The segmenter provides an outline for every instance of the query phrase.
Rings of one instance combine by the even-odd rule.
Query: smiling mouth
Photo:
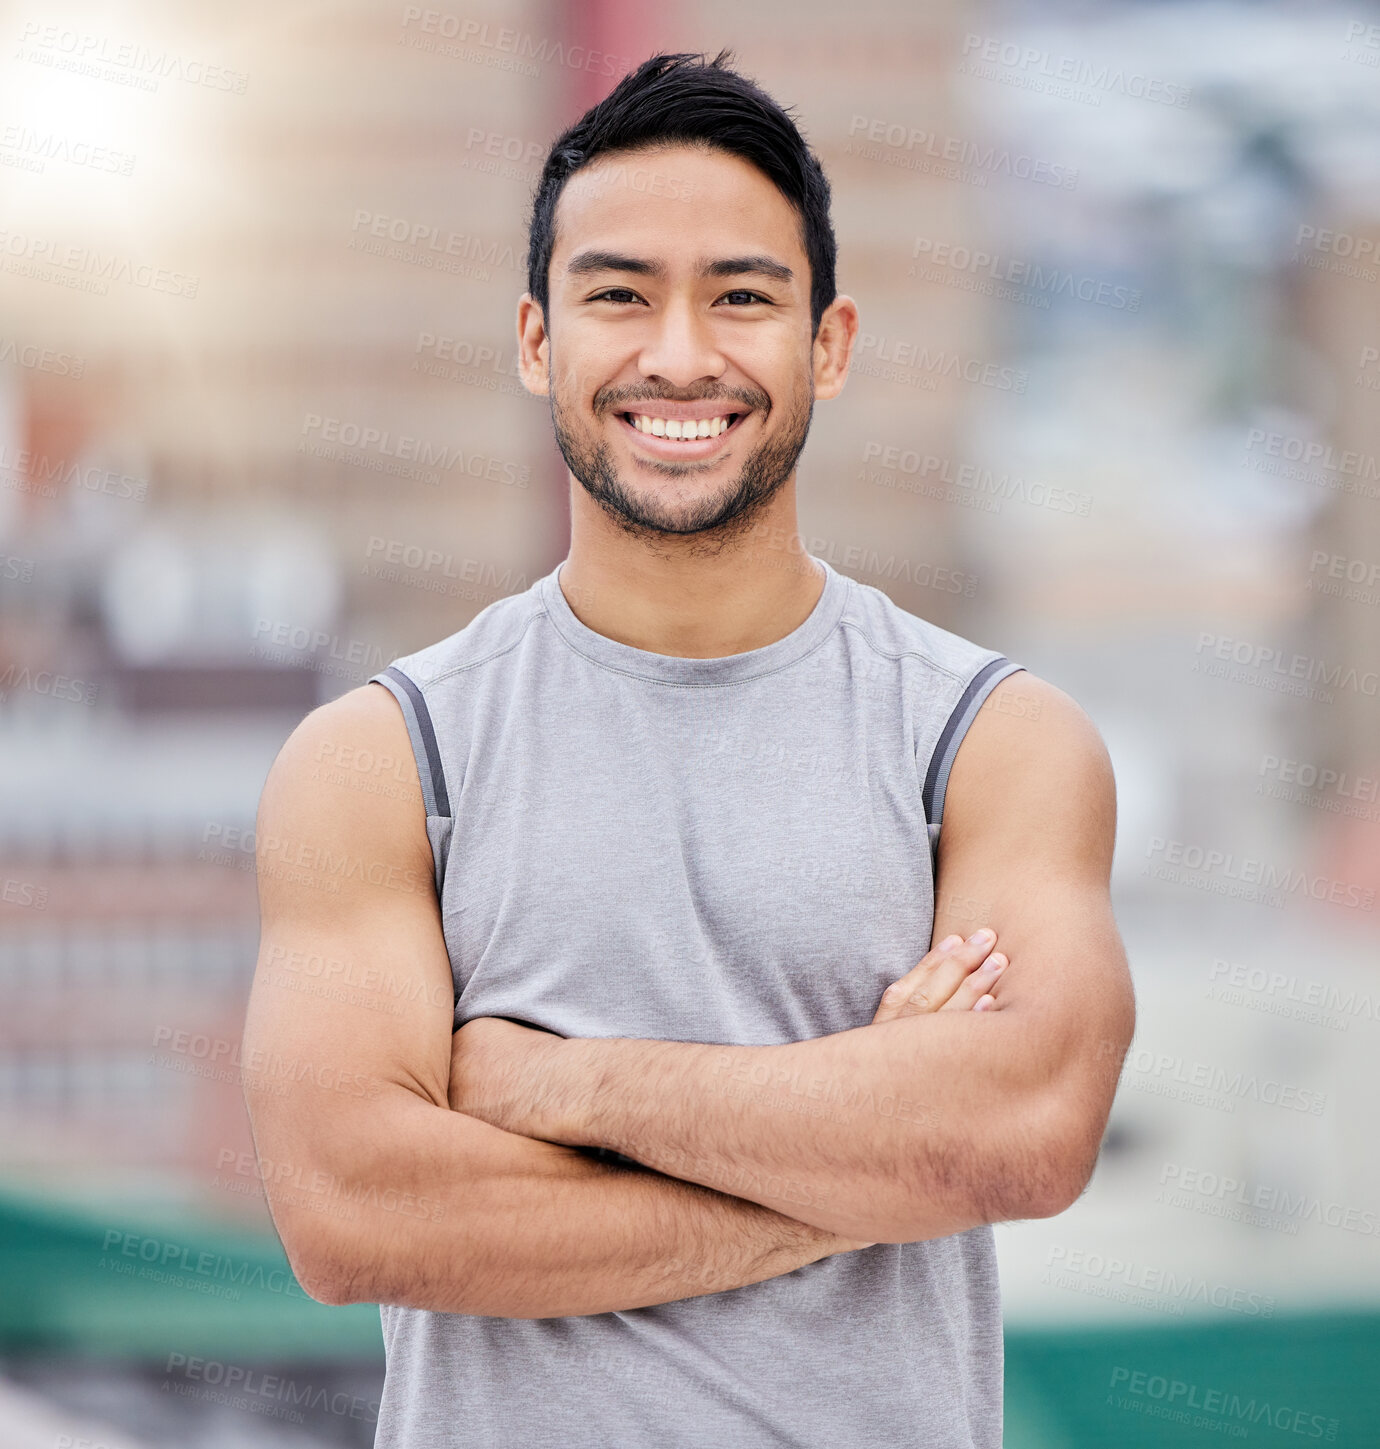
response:
[[[624,422],[646,437],[654,437],[663,441],[693,443],[721,437],[734,428],[748,414],[744,412],[727,412],[710,419],[664,419],[651,414],[623,411],[619,415]]]

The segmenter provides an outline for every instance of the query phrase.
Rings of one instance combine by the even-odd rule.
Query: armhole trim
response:
[[[397,700],[404,714],[416,761],[427,814],[432,816],[450,817],[451,811],[445,778],[432,720],[422,692],[410,677],[395,666],[390,665],[369,680],[387,687]]]
[[[983,666],[968,684],[945,724],[934,747],[922,791],[922,803],[926,818],[932,851],[937,848],[944,801],[950,771],[960,745],[979,709],[998,682],[1025,667],[999,655]]]

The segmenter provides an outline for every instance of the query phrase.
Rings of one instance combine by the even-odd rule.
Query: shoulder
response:
[[[309,712],[291,732],[270,769],[267,784],[278,783],[280,787],[300,777],[326,774],[335,769],[359,769],[362,756],[367,768],[384,758],[390,745],[401,745],[404,760],[410,757],[407,731],[396,702],[388,691],[370,682],[350,690]]]
[[[1023,667],[1000,681],[992,690],[969,730],[981,752],[998,751],[1025,764],[1080,761],[1090,765],[1094,760],[1108,760],[1100,732],[1086,711],[1068,693]]]
[[[484,608],[464,627],[434,643],[392,661],[390,666],[401,671],[423,691],[446,680],[461,678],[476,667],[506,656],[527,637],[534,623],[544,618],[543,579],[539,579],[524,591],[498,599]]]
[[[876,657],[912,660],[960,692],[987,663],[1004,658],[999,652],[942,627],[901,607],[880,589],[851,578],[840,624]]]
[[[1059,842],[1109,867],[1115,832],[1115,782],[1110,756],[1098,729],[1085,710],[1066,692],[1023,668],[1001,679],[991,690],[969,726],[952,768],[944,828],[950,843],[1001,833],[1010,849],[1040,849]]]
[[[430,851],[421,788],[412,759],[408,728],[398,704],[387,690],[371,683],[353,689],[308,713],[291,732],[268,771],[259,804],[256,851],[261,863],[281,858],[279,863],[300,857],[315,861],[322,850],[352,849],[426,864]]]

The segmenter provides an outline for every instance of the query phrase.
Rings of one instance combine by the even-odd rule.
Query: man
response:
[[[999,654],[932,625],[805,553],[796,526],[795,468],[816,400],[842,391],[859,316],[836,291],[828,183],[790,118],[720,57],[648,60],[553,145],[532,208],[528,290],[517,309],[523,379],[546,397],[571,479],[571,550],[557,570],[303,720],[269,773],[257,825],[264,939],[246,1028],[246,1060],[294,1062],[289,1090],[251,1078],[246,1088],[274,1219],[298,1277],[324,1303],[380,1302],[387,1356],[379,1446],[1000,1445],[1003,1342],[991,1223],[1060,1213],[1088,1183],[1133,1022],[1131,984],[1107,897],[1115,803],[1107,751],[1077,705]],[[674,180],[659,190],[625,184],[637,164]]]

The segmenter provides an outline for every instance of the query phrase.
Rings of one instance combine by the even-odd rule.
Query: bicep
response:
[[[364,686],[313,712],[296,728],[272,767],[261,797],[256,847],[261,923],[260,949],[246,1020],[243,1053],[245,1092],[260,1156],[293,1167],[292,1180],[303,1180],[306,1167],[333,1171],[388,1120],[379,1099],[447,1106],[453,1001],[451,974],[440,922],[420,789],[414,780],[381,793],[370,775],[322,762],[373,756],[410,757],[406,727],[396,702],[378,686]],[[276,1217],[291,1207],[269,1191]]]
[[[1111,909],[1109,879],[1115,832],[1115,790],[1110,761],[1096,728],[1074,701],[1049,684],[1024,673],[998,685],[975,717],[956,756],[948,784],[936,882],[935,940],[955,931],[967,935],[981,923],[992,926],[1010,963],[995,992],[1019,1066],[1033,1082],[1046,1082],[1104,1112],[1134,1025],[1134,1003],[1125,954]],[[1025,698],[1021,711],[1002,708],[1002,691],[1019,688]]]

